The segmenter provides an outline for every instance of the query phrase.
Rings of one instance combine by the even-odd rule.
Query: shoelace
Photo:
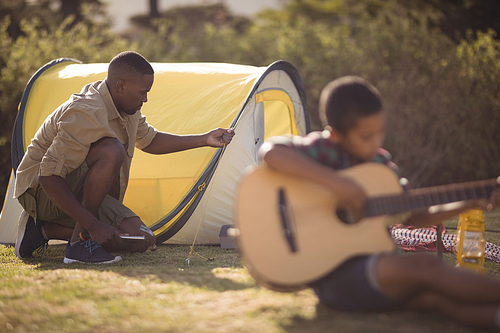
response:
[[[87,250],[91,253],[95,250],[101,246],[97,244],[91,239],[89,239],[87,240],[82,242],[82,243]]]
[[[43,255],[45,251],[48,247],[48,240],[43,240],[36,250],[35,249],[36,253],[40,255],[40,258],[44,256]]]

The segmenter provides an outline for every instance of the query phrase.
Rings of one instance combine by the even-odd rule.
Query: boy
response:
[[[131,162],[135,147],[152,154],[165,154],[204,146],[221,147],[231,142],[234,131],[219,128],[200,135],[177,135],[158,131],[148,123],[140,111],[153,84],[154,78],[153,68],[145,58],[136,52],[127,51],[117,55],[110,62],[106,79],[86,85],[79,94],[74,94],[48,117],[34,136],[17,170],[15,195],[24,209],[18,224],[18,236],[15,247],[15,254],[21,258],[31,257],[34,250],[45,248],[49,239],[69,239],[64,262],[109,263],[118,261],[122,258],[107,252],[113,251],[145,252],[150,245],[155,244],[155,236],[139,217],[122,203],[127,186]],[[120,236],[125,235],[145,236],[144,240],[124,242]]]
[[[383,311],[405,307],[415,309],[433,309],[460,323],[480,327],[500,327],[500,280],[453,267],[428,254],[400,255],[393,253],[379,253],[371,255],[360,256],[349,259],[327,275],[311,285],[322,304],[335,309],[347,311]],[[373,86],[361,78],[350,76],[338,79],[327,85],[322,92],[319,106],[322,123],[326,126],[326,131],[310,133],[307,137],[290,139],[279,137],[265,143],[260,150],[261,157],[270,167],[292,176],[298,177],[327,186],[338,199],[340,205],[355,213],[362,212],[366,198],[363,188],[352,180],[342,176],[335,171],[365,162],[382,162],[397,172],[397,167],[391,162],[389,153],[381,148],[384,137],[384,115],[380,94]],[[413,213],[405,223],[418,227],[433,226],[466,210],[479,206],[490,210],[500,205],[500,197],[498,189],[491,196],[490,200],[475,200],[462,203],[461,208],[433,213]]]

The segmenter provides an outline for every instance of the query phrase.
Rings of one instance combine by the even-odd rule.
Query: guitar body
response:
[[[326,187],[303,180],[290,177],[277,172],[265,166],[258,166],[243,179],[239,189],[236,208],[236,226],[239,230],[238,245],[244,262],[250,273],[259,284],[277,291],[291,291],[306,288],[308,284],[324,276],[349,258],[360,255],[393,250],[395,246],[389,234],[384,215],[363,219],[355,224],[346,224],[337,217],[337,200]],[[341,171],[342,175],[352,178],[361,185],[369,196],[397,194],[403,191],[395,173],[386,166],[378,163],[366,163]],[[280,209],[280,194],[286,199],[287,221],[291,231],[291,237],[284,232],[284,223]]]

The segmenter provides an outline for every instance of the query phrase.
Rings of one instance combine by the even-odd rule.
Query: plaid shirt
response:
[[[334,143],[329,139],[330,133],[326,131],[321,132],[318,131],[309,133],[306,137],[283,137],[285,136],[271,138],[273,139],[269,140],[276,144],[284,144],[309,157],[321,164],[336,170],[340,170],[345,169],[351,166],[349,157],[346,151],[341,146]],[[378,154],[371,162],[381,163],[388,166],[391,169],[399,176],[399,170],[396,164],[391,161],[392,156],[389,152],[379,147]]]
[[[329,139],[330,133],[326,131],[321,132],[317,131],[309,133],[306,137],[295,136],[291,137],[279,136],[268,140],[276,144],[282,144],[292,148],[304,155],[309,157],[321,164],[336,170],[340,170],[345,169],[351,166],[349,157],[347,153],[341,146],[334,143]],[[387,166],[396,173],[404,190],[410,189],[410,183],[405,179],[401,179],[397,165],[391,161],[392,155],[384,149],[379,148],[377,156],[371,162],[381,163]],[[409,212],[387,217],[387,225],[400,224],[405,223],[410,216]]]

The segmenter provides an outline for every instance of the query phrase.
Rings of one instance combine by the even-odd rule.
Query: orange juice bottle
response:
[[[462,267],[483,273],[487,271],[484,266],[484,260],[485,246],[486,242],[484,238],[484,223],[485,223],[483,211],[480,209],[471,209],[460,214],[457,230],[456,250],[457,256],[457,266]]]

